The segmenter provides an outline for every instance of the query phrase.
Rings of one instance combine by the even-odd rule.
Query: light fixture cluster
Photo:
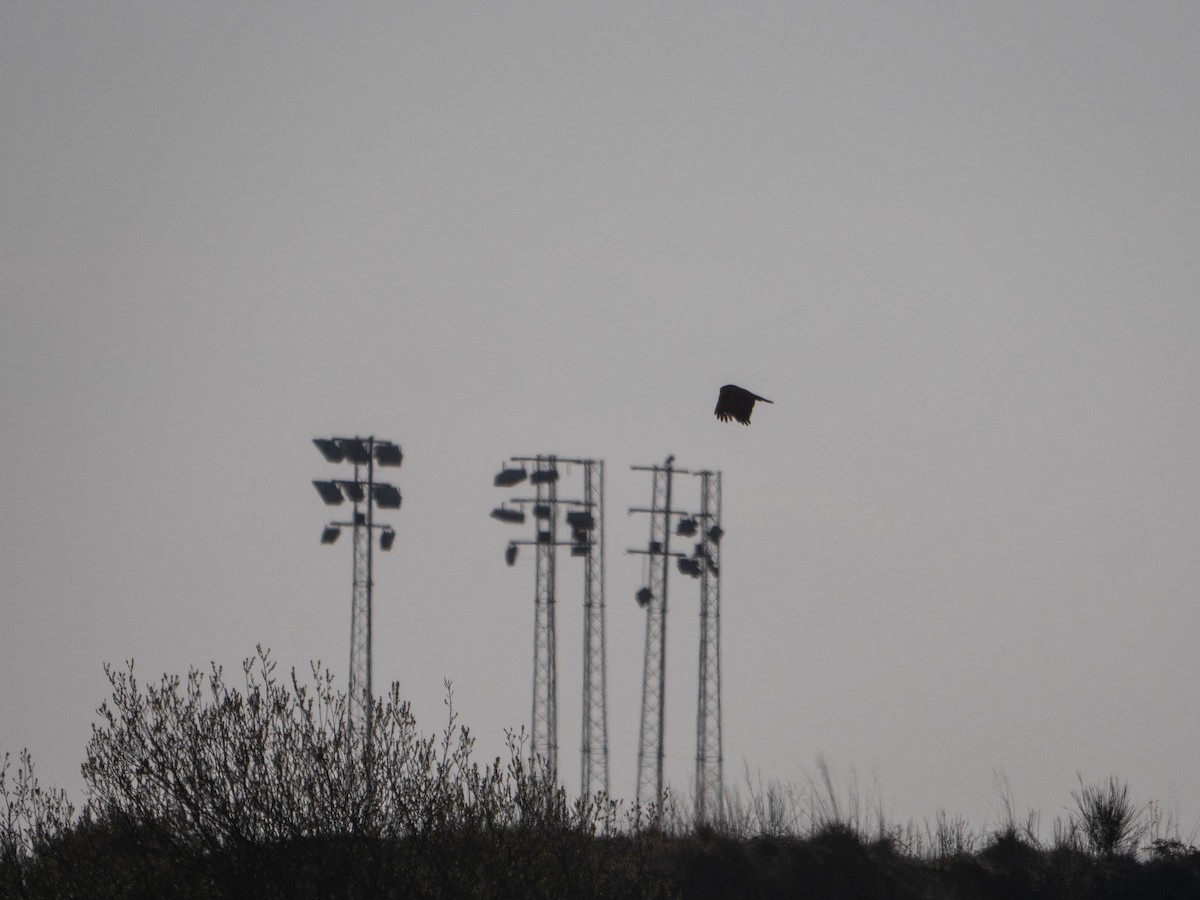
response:
[[[558,500],[553,504],[538,501],[534,498],[514,498],[491,510],[490,517],[507,524],[522,525],[527,521],[526,508],[538,525],[534,541],[510,541],[505,550],[505,560],[510,567],[516,564],[520,545],[550,543],[552,539],[548,524],[555,515],[557,505],[580,505],[576,502]],[[493,486],[510,488],[526,482],[534,486],[554,484],[559,481],[560,473],[556,465],[542,465],[530,472],[522,465],[506,465],[494,477]],[[570,509],[565,516],[566,525],[571,529],[571,541],[554,542],[569,547],[573,557],[585,557],[590,553],[591,535],[597,525],[592,511],[585,509]]]
[[[350,462],[354,467],[354,478],[317,480],[312,482],[323,502],[329,506],[341,506],[347,499],[357,508],[359,504],[368,503],[368,515],[356,511],[354,522],[332,522],[324,528],[320,539],[322,544],[331,544],[337,541],[343,527],[368,526],[380,532],[379,545],[381,550],[390,551],[395,541],[395,530],[389,525],[377,525],[372,521],[371,508],[398,509],[403,505],[400,489],[389,483],[374,480],[374,466],[399,467],[403,459],[401,448],[394,442],[377,440],[372,437],[334,438],[314,438],[313,442],[326,460],[332,463]],[[365,480],[360,470],[366,467]]]

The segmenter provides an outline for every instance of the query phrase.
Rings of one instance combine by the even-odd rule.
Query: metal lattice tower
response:
[[[312,482],[325,503],[331,506],[341,505],[348,497],[353,504],[352,522],[330,522],[322,533],[321,543],[332,544],[337,540],[342,527],[352,528],[353,558],[351,624],[347,724],[350,731],[361,731],[365,738],[365,748],[369,759],[372,736],[373,689],[372,684],[373,533],[380,531],[380,549],[391,550],[396,534],[390,525],[380,525],[375,522],[375,508],[400,509],[402,496],[394,485],[375,481],[375,465],[399,467],[403,459],[400,447],[393,442],[358,436],[314,439],[314,443],[328,462],[335,463],[350,462],[353,466],[353,480],[320,480]]]
[[[654,804],[654,827],[661,820],[664,783],[663,773],[664,749],[666,658],[666,621],[671,528],[670,530],[672,475],[685,471],[673,468],[674,456],[668,456],[663,466],[632,466],[634,471],[651,471],[653,475],[652,503],[650,509],[634,508],[629,512],[649,513],[651,518],[648,549],[628,551],[647,555],[649,559],[649,584],[638,591],[638,601],[647,611],[645,638],[636,802],[639,808],[646,804]]]
[[[584,557],[584,651],[581,791],[589,797],[599,791],[608,792],[608,749],[606,705],[603,492],[603,462],[543,455],[511,458],[512,466],[503,468],[494,481],[495,486],[512,487],[528,479],[535,488],[535,496],[510,498],[516,509],[503,504],[492,511],[492,518],[517,525],[526,522],[525,510],[531,507],[537,530],[534,540],[510,540],[505,556],[509,565],[515,564],[519,546],[534,544],[536,551],[534,645],[531,726],[531,760],[544,767],[551,778],[557,778],[557,685],[556,662],[556,555],[558,546],[569,546],[572,556]],[[558,492],[559,464],[578,464],[584,467],[584,499],[562,499]],[[569,541],[558,541],[559,506],[573,507],[564,517],[572,535]],[[531,473],[524,468],[525,463],[534,464]]]
[[[701,540],[697,547],[700,566],[700,637],[697,715],[696,786],[695,817],[698,822],[722,821],[724,812],[721,696],[720,595],[721,484],[721,472],[704,471],[697,473],[701,479],[701,510],[699,518]]]
[[[536,761],[541,759],[552,781],[557,776],[557,708],[555,611],[557,470],[554,456],[539,457],[531,479],[536,485],[535,518],[539,519],[536,546],[535,605],[533,669],[531,756]],[[543,509],[549,511],[546,519],[537,515]]]
[[[584,461],[585,482],[584,507],[586,514],[592,516],[590,539],[577,530],[572,554],[584,539],[588,541],[585,565],[581,761],[581,796],[590,797],[602,791],[607,797],[609,790],[608,743],[607,724],[604,571],[603,461]]]
[[[369,738],[372,732],[373,691],[372,686],[372,602],[373,582],[371,530],[373,526],[373,503],[368,491],[364,498],[366,503],[354,502],[353,557],[354,567],[351,618],[351,639],[349,663],[349,700],[348,713],[350,730],[360,724]],[[373,464],[367,463],[367,484],[373,483]],[[360,466],[355,465],[355,482],[360,481]],[[359,508],[365,505],[365,513]]]

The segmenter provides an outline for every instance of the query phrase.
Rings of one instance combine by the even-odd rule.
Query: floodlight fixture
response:
[[[638,590],[635,596],[637,602],[640,607],[645,608],[650,602],[653,596],[651,590],[647,587],[643,587]]]
[[[389,509],[398,509],[401,507],[402,499],[400,492],[397,488],[392,485],[384,483],[376,483],[372,485],[374,499],[376,503],[380,508]]]
[[[489,515],[499,521],[515,524],[523,524],[525,520],[525,514],[522,510],[505,508],[503,505],[494,509]]]
[[[548,519],[552,518],[552,510],[549,504],[535,504],[532,511],[535,518],[548,520]]]
[[[494,478],[494,486],[501,487],[511,487],[520,483],[526,479],[527,473],[523,467],[517,468],[506,468],[501,470]]]
[[[345,460],[345,452],[339,442],[335,440],[323,438],[314,438],[313,441],[326,460],[332,463],[339,463]]]
[[[543,544],[553,544],[552,533],[548,530],[538,531],[537,538],[538,543]]]
[[[337,483],[332,481],[313,480],[313,484],[324,502],[328,505],[339,505],[343,503],[344,499]]]
[[[696,534],[698,527],[696,520],[691,517],[684,517],[679,520],[675,534],[682,536],[692,536]]]
[[[516,544],[511,541],[505,551],[505,559],[508,566],[514,566],[517,559],[518,553],[518,548]]]
[[[351,481],[342,481],[338,483],[345,495],[354,503],[362,503],[366,498],[364,487],[361,482]]]
[[[400,446],[391,442],[375,442],[375,460],[381,466],[386,466],[397,467],[401,465],[403,457]]]
[[[344,453],[346,460],[356,465],[367,465],[371,458],[367,443],[360,439],[342,438],[339,442]]]
[[[580,510],[574,510],[566,513],[566,520],[568,525],[575,531],[589,531],[595,528],[595,520],[592,514],[588,512]]]
[[[393,529],[388,528],[383,530],[380,536],[380,548],[384,551],[390,551],[395,541],[396,533]]]
[[[708,534],[709,539],[714,543],[719,544],[724,532],[722,528],[718,525],[714,525],[709,529]]]
[[[557,482],[559,474],[556,468],[551,468],[547,469],[540,469],[536,470],[529,475],[529,479],[530,483],[535,485],[542,484],[547,484]]]
[[[340,534],[340,528],[336,526],[327,526],[322,533],[320,541],[323,544],[333,544],[338,538]]]
[[[677,561],[677,567],[682,574],[686,574],[696,578],[700,577],[701,573],[701,566],[698,560],[685,557],[680,557]]]

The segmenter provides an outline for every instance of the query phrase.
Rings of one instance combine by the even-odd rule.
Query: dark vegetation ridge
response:
[[[281,679],[261,648],[232,687],[219,667],[140,685],[131,666],[106,669],[113,695],[100,707],[83,766],[87,801],[77,811],[62,791],[39,785],[28,753],[0,762],[0,900],[23,898],[712,898],[965,898],[1200,898],[1200,850],[1179,836],[1178,822],[1154,805],[1138,806],[1117,778],[1071,791],[1074,808],[1043,841],[1035,815],[1020,821],[1009,799],[1000,826],[976,833],[964,819],[939,814],[931,823],[896,825],[856,790],[839,790],[827,765],[807,790],[749,784],[744,795],[731,796],[722,821],[695,825],[670,802],[664,810],[627,808],[603,796],[572,800],[527,761],[523,737],[509,734],[508,760],[475,761],[471,734],[457,722],[447,684],[447,724],[440,736],[422,737],[396,686],[375,701],[370,737],[346,729],[347,696],[334,690],[331,675],[314,666],[311,681]]]

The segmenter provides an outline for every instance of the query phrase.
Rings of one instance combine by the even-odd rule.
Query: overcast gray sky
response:
[[[726,781],[737,784],[742,768],[801,783],[817,757],[872,780],[897,819],[948,810],[980,824],[996,815],[995,773],[1007,775],[1018,808],[1061,813],[1077,778],[1125,777],[1140,800],[1177,798],[1187,828],[1200,823],[1198,390],[1200,5],[1162,2],[710,4],[82,3],[3,1],[0,14],[0,750],[32,750],[44,779],[75,791],[94,709],[107,695],[101,664],[133,658],[144,677],[244,658],[261,642],[287,667],[320,658],[344,678],[349,641],[350,547],[317,544],[327,513],[308,481],[333,474],[309,441],[314,435],[372,433],[404,446],[397,547],[376,566],[376,685],[399,680],[426,731],[441,727],[444,677],[485,755],[500,751],[504,727],[528,724],[533,563],[506,569],[491,477],[506,456],[547,451],[607,461],[609,709],[613,792],[633,796],[644,617],[634,602],[648,523],[624,510],[649,503],[649,479],[628,466],[662,461],[724,470],[723,637]],[[686,792],[693,769],[697,624],[693,584],[678,582],[669,625],[667,777]],[[581,614],[577,560],[560,562],[560,760],[568,786],[578,782]],[[748,429],[713,419],[717,388],[732,381],[773,399]]]

